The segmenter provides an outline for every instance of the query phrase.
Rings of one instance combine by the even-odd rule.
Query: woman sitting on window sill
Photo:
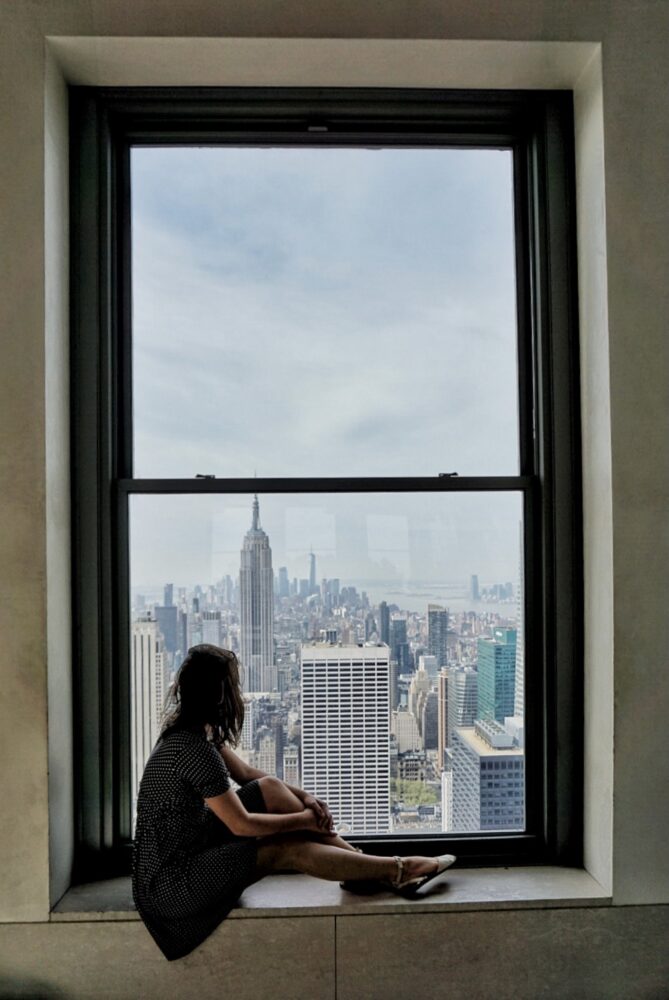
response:
[[[163,953],[170,960],[182,957],[199,945],[232,909],[244,888],[271,872],[294,870],[330,880],[343,880],[344,887],[353,889],[373,879],[376,885],[408,896],[454,863],[454,856],[390,858],[366,855],[337,835],[328,805],[317,798],[247,765],[232,750],[241,735],[244,713],[238,663],[234,653],[209,645],[193,646],[180,667],[172,689],[173,709],[147,762],[138,795],[133,864],[133,896],[140,916]],[[242,786],[236,791],[231,788],[230,778]]]

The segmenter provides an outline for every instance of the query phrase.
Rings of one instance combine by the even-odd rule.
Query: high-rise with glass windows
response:
[[[302,782],[305,789],[327,801],[337,821],[348,825],[353,833],[388,833],[390,828],[389,651],[386,645],[343,645],[315,644],[301,646],[302,748]]]
[[[389,645],[390,645],[390,611],[386,601],[381,601],[379,605],[379,633],[380,641]]]
[[[442,667],[447,665],[447,641],[449,617],[448,610],[439,605],[433,604],[428,604],[428,653],[436,658],[438,665]]]
[[[472,726],[477,715],[478,692],[478,679],[477,672],[472,667],[456,668],[448,669],[447,678],[446,705],[447,718],[446,747],[452,746],[453,735],[456,728]]]
[[[274,605],[272,555],[268,536],[260,526],[259,504],[257,494],[253,502],[252,525],[244,538],[241,554],[240,577],[240,657],[245,676],[244,690],[256,692],[277,690],[277,680],[273,642],[274,620]]]
[[[503,723],[505,718],[513,716],[515,707],[516,649],[516,629],[494,628],[492,638],[478,638],[478,700],[477,719],[494,720]]]
[[[473,728],[465,727],[456,729],[453,737],[452,760],[452,831],[457,832],[504,830],[516,830],[524,828],[524,757],[522,749],[514,745],[513,737],[496,720],[476,722]]]
[[[392,658],[397,661],[400,673],[407,672],[410,667],[410,649],[407,638],[407,622],[406,618],[400,617],[396,617],[390,620],[390,645]]]

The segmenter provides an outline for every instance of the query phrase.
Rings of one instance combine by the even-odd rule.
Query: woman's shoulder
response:
[[[207,743],[207,738],[206,733],[185,728],[169,727],[161,733],[158,743],[168,744],[172,746],[197,743]]]

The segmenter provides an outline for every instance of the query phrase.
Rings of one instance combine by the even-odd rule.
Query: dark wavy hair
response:
[[[241,690],[239,661],[233,652],[208,644],[200,644],[189,649],[170,688],[163,718],[162,736],[181,730],[202,731],[207,724],[212,727],[213,741],[219,746],[226,744],[236,747],[240,739],[244,716],[244,703]]]

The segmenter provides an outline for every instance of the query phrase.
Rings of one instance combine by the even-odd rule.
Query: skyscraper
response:
[[[453,736],[452,765],[452,807],[454,832],[467,832],[522,829],[524,825],[524,757],[522,749],[515,746],[512,738],[497,721],[476,721],[474,728],[457,728]]]
[[[146,761],[158,737],[166,690],[166,681],[162,634],[157,621],[146,618],[132,623],[131,640],[131,787],[133,810]]]
[[[327,801],[337,821],[347,824],[353,833],[388,833],[390,828],[389,769],[389,651],[386,645],[370,646],[351,645],[335,647],[325,644],[301,646],[302,734],[302,779],[304,788]]]
[[[221,611],[204,611],[202,614],[202,642],[220,647],[223,641],[221,616]]]
[[[496,720],[503,724],[505,717],[514,716],[515,698],[516,653],[516,629],[494,628],[492,639],[478,638],[478,705],[476,718],[483,720]]]
[[[382,601],[379,605],[379,625],[380,641],[389,645],[390,645],[390,613],[388,605],[386,601]]]
[[[409,671],[410,663],[410,651],[407,639],[407,620],[404,618],[395,618],[390,621],[390,645],[392,658],[397,661],[400,673]]]
[[[310,563],[309,586],[309,593],[312,594],[318,593],[318,588],[316,582],[316,557],[312,550],[309,556]]]
[[[170,654],[174,654],[177,648],[177,631],[178,609],[174,604],[167,604],[164,606],[154,606],[154,615],[164,640],[164,647]]]
[[[258,495],[253,500],[252,526],[245,536],[241,553],[240,578],[240,653],[241,663],[246,675],[245,690],[255,692],[276,690],[277,684],[276,668],[274,664],[273,634],[274,616],[272,555],[268,537],[260,525]]]
[[[423,702],[421,713],[420,726],[424,749],[427,750],[433,750],[438,748],[438,696],[436,691],[432,690],[425,695]]]
[[[437,695],[437,748],[438,752],[437,759],[437,765],[439,769],[443,769],[445,765],[445,750],[448,745],[448,670],[443,667],[438,676]]]
[[[448,621],[449,617],[448,610],[439,605],[428,604],[428,653],[436,658],[438,665],[442,667],[447,665],[447,649]]]
[[[478,681],[477,672],[471,667],[463,668],[449,668],[447,676],[447,722],[446,747],[452,746],[453,736],[456,728],[473,726],[477,714],[478,702]]]
[[[300,782],[299,767],[299,756],[298,747],[293,744],[288,744],[283,751],[283,780],[289,784],[299,786]]]

